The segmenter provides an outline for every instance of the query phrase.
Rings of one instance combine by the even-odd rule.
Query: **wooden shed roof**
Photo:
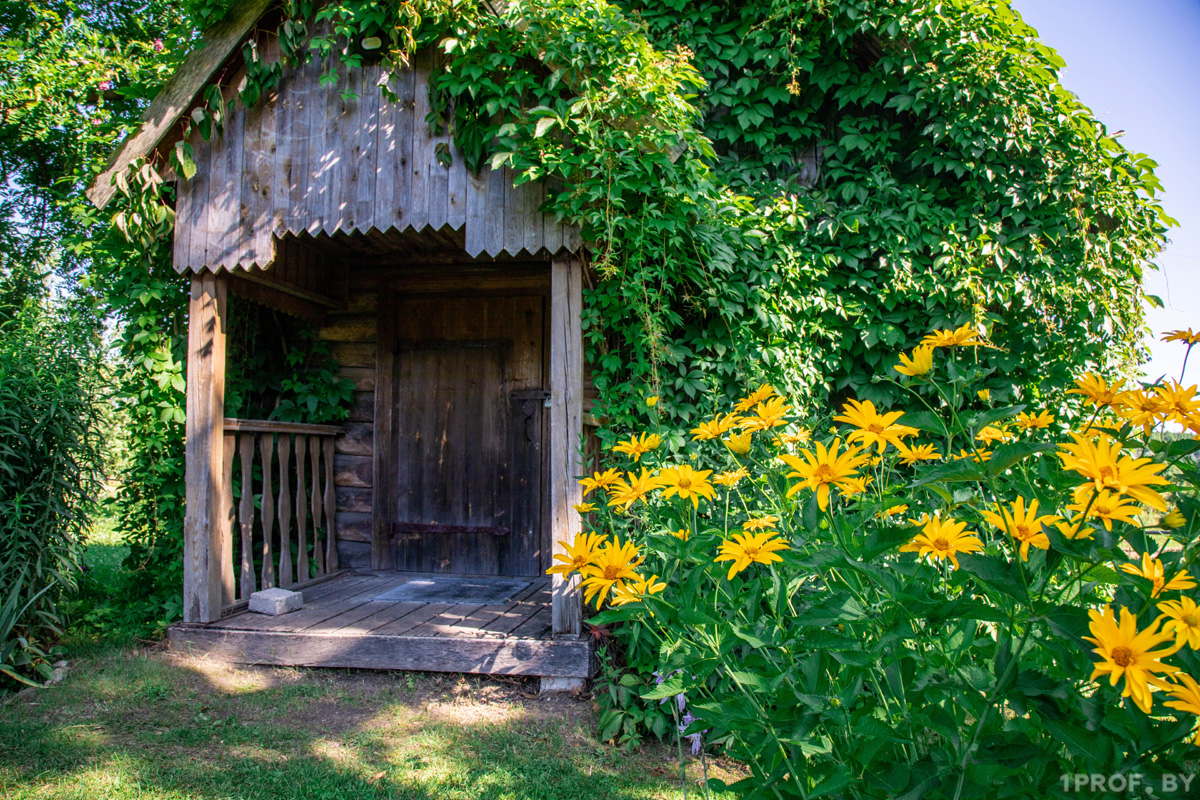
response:
[[[222,67],[233,58],[256,24],[270,11],[276,0],[246,0],[233,8],[227,16],[208,31],[197,48],[191,51],[172,77],[147,108],[137,129],[120,144],[87,192],[89,199],[102,210],[117,192],[112,179],[137,159],[150,155],[167,136],[181,119],[196,103],[201,93]]]
[[[515,186],[508,169],[470,174],[448,135],[433,136],[425,123],[432,58],[427,52],[415,54],[413,67],[390,78],[400,100],[388,103],[375,86],[386,77],[378,65],[340,72],[337,84],[321,85],[321,64],[316,60],[285,71],[279,87],[250,109],[237,100],[220,136],[206,141],[194,130],[190,139],[198,169],[193,179],[179,181],[173,262],[177,270],[267,268],[274,262],[276,241],[286,235],[420,231],[459,231],[469,256],[549,256],[563,249],[576,253],[581,245],[577,231],[539,210],[545,199],[545,187],[538,182]],[[255,26],[272,8],[274,0],[248,0],[208,34],[146,111],[141,126],[120,147],[88,193],[100,208],[113,197],[112,177],[135,160],[174,144],[185,128],[181,122],[210,82],[236,84],[240,44],[255,35],[261,55],[269,61],[280,58],[276,35]]]

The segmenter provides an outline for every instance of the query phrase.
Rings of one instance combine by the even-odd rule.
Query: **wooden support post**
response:
[[[225,541],[230,535],[224,512],[224,400],[226,353],[226,276],[202,271],[192,276],[190,294],[187,363],[185,446],[186,511],[184,525],[184,622],[206,623],[219,619],[224,606],[233,602],[233,574],[230,543]]]
[[[583,362],[581,321],[582,299],[582,272],[580,259],[565,253],[554,257],[551,267],[550,328],[550,488],[552,553],[564,552],[562,542],[570,542],[581,529],[580,516],[573,506],[581,502],[581,489],[577,481],[581,471],[580,446],[582,431],[582,396]],[[555,636],[578,636],[581,632],[581,603],[577,574],[566,580],[556,573],[552,583],[552,631]]]

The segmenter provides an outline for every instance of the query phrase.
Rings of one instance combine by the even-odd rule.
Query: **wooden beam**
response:
[[[325,323],[329,310],[327,306],[314,303],[246,279],[237,272],[231,272],[231,289],[237,296],[280,312],[309,322],[319,326]]]
[[[331,309],[340,310],[344,309],[347,304],[343,301],[321,293],[304,289],[286,281],[280,280],[260,271],[246,271],[238,273],[233,273],[243,280],[269,288],[304,301]]]
[[[341,434],[343,430],[342,426],[284,422],[269,420],[250,420],[234,418],[224,418],[224,430],[228,432],[251,432],[335,436]]]
[[[184,528],[184,620],[188,622],[209,622],[220,618],[223,607],[234,600],[232,558],[224,558],[232,546],[224,540],[231,535],[223,518],[224,438],[224,398],[226,355],[226,276],[205,272],[192,276],[189,307],[186,398],[185,490],[186,508]]]
[[[172,648],[238,663],[292,666],[377,669],[585,678],[591,675],[591,650],[589,642],[577,637],[573,639],[541,639],[519,636],[487,637],[424,636],[245,630],[174,625],[167,631]]]
[[[395,292],[389,284],[381,289],[377,314],[376,349],[376,372],[373,444],[373,530],[371,548],[372,569],[393,569],[395,565],[394,547],[391,538],[390,525],[395,507],[395,495],[398,490],[392,471],[393,456],[395,445],[392,432],[395,413],[393,379],[396,338],[396,307]]]
[[[552,553],[565,553],[564,542],[570,543],[581,528],[581,517],[574,508],[582,499],[578,478],[582,469],[581,462],[583,357],[581,323],[582,299],[582,272],[580,259],[568,254],[561,254],[552,260],[550,310],[550,504]],[[566,580],[556,573],[552,585],[552,625],[555,636],[578,636],[581,632],[581,603],[577,574]]]
[[[135,160],[152,152],[183,114],[187,113],[211,79],[237,53],[238,48],[257,22],[268,12],[276,0],[243,0],[235,4],[227,16],[206,33],[199,47],[189,53],[182,64],[148,107],[136,132],[126,138],[110,158],[106,166],[87,191],[88,198],[102,210],[117,192],[113,184],[114,176],[125,169]]]

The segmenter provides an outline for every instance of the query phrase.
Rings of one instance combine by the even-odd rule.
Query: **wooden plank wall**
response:
[[[386,288],[399,280],[407,291],[422,295],[459,291],[464,287],[483,292],[541,292],[547,288],[549,275],[546,264],[514,263],[484,267],[478,265],[396,268],[374,268],[356,261],[348,266],[346,307],[328,312],[317,336],[329,343],[330,354],[339,363],[339,376],[354,382],[355,390],[350,418],[341,424],[345,432],[335,441],[335,476],[337,511],[338,551],[343,568],[390,568],[390,550],[385,561],[372,563],[372,541],[374,535],[374,490],[377,484],[374,453],[375,409],[377,382],[377,339],[382,298],[387,296]]]
[[[565,248],[576,253],[581,245],[577,232],[538,210],[545,199],[545,186],[536,182],[514,187],[509,169],[470,174],[447,135],[431,136],[425,117],[429,113],[428,82],[435,57],[427,50],[414,56],[414,69],[391,77],[399,101],[389,104],[376,86],[383,77],[381,65],[365,65],[360,71],[340,68],[337,83],[321,87],[320,76],[329,66],[314,60],[296,70],[287,70],[277,90],[249,110],[238,101],[222,135],[206,142],[195,131],[191,139],[198,171],[192,179],[179,182],[174,259],[176,270],[266,268],[275,260],[275,239],[287,234],[386,231],[462,230],[468,255],[549,256]],[[274,36],[264,36],[259,49],[266,60],[279,60],[279,46]],[[438,162],[438,145],[448,145],[453,160],[449,167]]]

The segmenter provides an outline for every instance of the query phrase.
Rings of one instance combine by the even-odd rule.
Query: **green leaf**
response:
[[[1023,404],[986,410],[973,415],[969,419],[968,424],[973,432],[977,432],[988,425],[1014,416],[1028,408]]]
[[[1055,445],[1046,443],[1022,442],[1015,442],[1002,444],[996,447],[991,457],[986,463],[988,473],[994,477],[998,476],[1023,459],[1033,454],[1055,450]]]
[[[858,600],[849,594],[831,596],[807,609],[800,611],[797,617],[797,621],[805,625],[816,627],[824,627],[837,624],[841,622],[861,620],[866,617],[866,610]]]
[[[546,134],[547,131],[557,123],[557,119],[553,117],[543,117],[536,122],[534,133],[535,138],[539,138]]]
[[[948,431],[942,419],[938,416],[928,411],[917,411],[904,414],[899,423],[944,437],[948,435]]]
[[[1020,579],[1019,566],[992,556],[964,553],[957,556],[961,567],[987,585],[1023,602],[1028,599],[1024,584]]]
[[[1106,739],[1098,734],[1065,722],[1045,717],[1043,723],[1056,739],[1064,744],[1071,753],[1090,759],[1095,763],[1102,763],[1107,761],[1105,750],[1111,750],[1111,746],[1105,747]]]
[[[918,469],[919,478],[909,485],[914,488],[937,482],[983,481],[986,477],[985,468],[968,457],[940,464],[922,467]]]
[[[658,700],[676,696],[685,692],[685,677],[684,673],[680,672],[673,675],[659,685],[647,692],[640,695],[643,700]]]

